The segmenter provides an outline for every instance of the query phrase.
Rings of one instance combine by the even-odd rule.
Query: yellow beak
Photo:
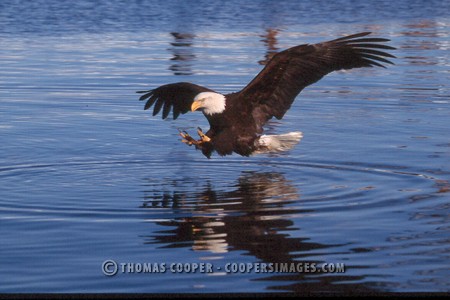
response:
[[[191,110],[192,112],[197,110],[198,109],[202,106],[202,102],[198,100],[196,101],[194,101],[191,106]]]

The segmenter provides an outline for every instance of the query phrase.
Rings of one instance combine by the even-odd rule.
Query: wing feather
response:
[[[159,113],[159,112],[161,109],[164,102],[163,98],[158,98],[158,99],[154,105],[153,113],[153,117],[154,116]]]
[[[164,103],[162,117],[163,119],[167,118],[169,114],[171,109],[171,105],[169,101],[167,101],[165,102]]]
[[[149,109],[155,102],[158,98],[154,95],[149,98],[149,99],[146,103],[144,109],[145,110]],[[147,95],[143,95],[140,99],[140,100],[144,100],[146,97],[147,96],[151,96],[146,94]]]
[[[365,37],[371,32],[364,32],[332,40],[327,42],[315,44],[306,44],[293,47],[274,55],[265,67],[244,89],[239,92],[239,97],[244,100],[239,105],[251,106],[253,116],[259,127],[273,117],[281,119],[289,108],[298,94],[307,86],[316,82],[329,73],[337,70],[376,66],[384,67],[383,63],[394,64],[386,58],[396,58],[391,54],[380,50],[394,50],[395,48],[381,43],[389,42],[389,39]]]
[[[171,109],[173,112],[173,119],[177,119],[179,115],[187,113],[190,109],[195,96],[202,92],[213,91],[201,86],[186,82],[180,82],[178,83],[167,84],[152,90],[140,91],[136,93],[145,93],[138,99],[142,101],[147,100],[143,110],[146,110],[153,106],[153,116],[157,115],[162,110],[162,118],[165,119],[169,116]]]

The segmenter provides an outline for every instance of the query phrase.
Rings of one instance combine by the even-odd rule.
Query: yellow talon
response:
[[[183,139],[181,140],[184,144],[185,143],[190,146],[193,144],[197,144],[197,141],[193,138],[185,131],[180,131],[179,134]]]
[[[209,142],[212,140],[209,137],[205,135],[200,127],[199,126],[197,132],[200,137],[202,142]]]

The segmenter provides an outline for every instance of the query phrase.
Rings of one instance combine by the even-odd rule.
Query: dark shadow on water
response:
[[[192,187],[190,191],[184,190],[187,183],[169,182],[170,187],[162,187],[149,180],[141,208],[151,213],[163,209],[168,211],[167,221],[158,221],[157,224],[165,228],[144,237],[146,244],[160,244],[162,248],[187,248],[194,251],[201,251],[221,256],[233,251],[243,251],[247,255],[255,257],[260,262],[276,264],[291,263],[306,265],[315,264],[319,265],[326,262],[307,258],[311,256],[317,257],[321,253],[337,251],[329,248],[341,246],[334,244],[323,244],[311,242],[312,238],[306,236],[302,237],[292,236],[292,232],[301,232],[301,228],[296,227],[292,219],[301,219],[303,215],[314,213],[315,211],[297,208],[301,205],[300,191],[280,173],[243,172],[236,182],[216,190],[208,182],[201,186]],[[350,276],[343,274],[327,274],[299,272],[295,273],[279,273],[269,273],[264,277],[259,274],[249,274],[253,280],[263,281],[270,280],[267,290],[285,290],[298,292],[304,294],[337,294],[366,294],[376,292],[366,285],[355,283],[347,283],[363,280],[365,276]]]
[[[257,62],[261,65],[266,65],[279,50],[278,46],[277,45],[278,43],[277,36],[280,31],[280,30],[273,28],[268,28],[264,31],[266,32],[260,36],[262,39],[261,41],[264,43],[266,50],[265,58]]]
[[[192,46],[195,36],[194,34],[190,33],[171,32],[170,34],[174,39],[169,50],[173,56],[171,59],[171,65],[169,68],[173,73],[175,75],[193,75],[192,66],[192,61],[195,60],[195,54],[193,53]]]

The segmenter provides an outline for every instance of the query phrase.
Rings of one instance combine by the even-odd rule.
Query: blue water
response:
[[[448,1],[255,1],[247,4],[240,1],[8,1],[0,2],[0,292],[143,292],[147,293],[296,292],[301,294],[395,292],[449,292],[450,233],[450,137],[448,133],[450,122],[450,5]],[[266,132],[279,133],[302,130],[305,138],[292,151],[276,156],[263,155],[246,158],[237,156],[205,158],[201,153],[179,142],[178,127],[193,132],[197,126],[209,128],[201,113],[186,114],[175,121],[163,121],[144,110],[135,91],[178,81],[191,81],[225,93],[240,90],[254,77],[269,54],[298,44],[318,42],[361,31],[374,31],[374,35],[391,39],[396,52],[395,66],[333,73],[303,91],[282,121],[269,122]],[[345,264],[345,273],[306,272],[280,273],[243,272],[226,273],[225,264],[250,263]],[[168,270],[171,263],[211,263],[214,273],[175,273]],[[145,264],[167,264],[166,273],[121,272],[120,264]],[[120,267],[116,276],[103,275],[102,262],[113,259]]]

